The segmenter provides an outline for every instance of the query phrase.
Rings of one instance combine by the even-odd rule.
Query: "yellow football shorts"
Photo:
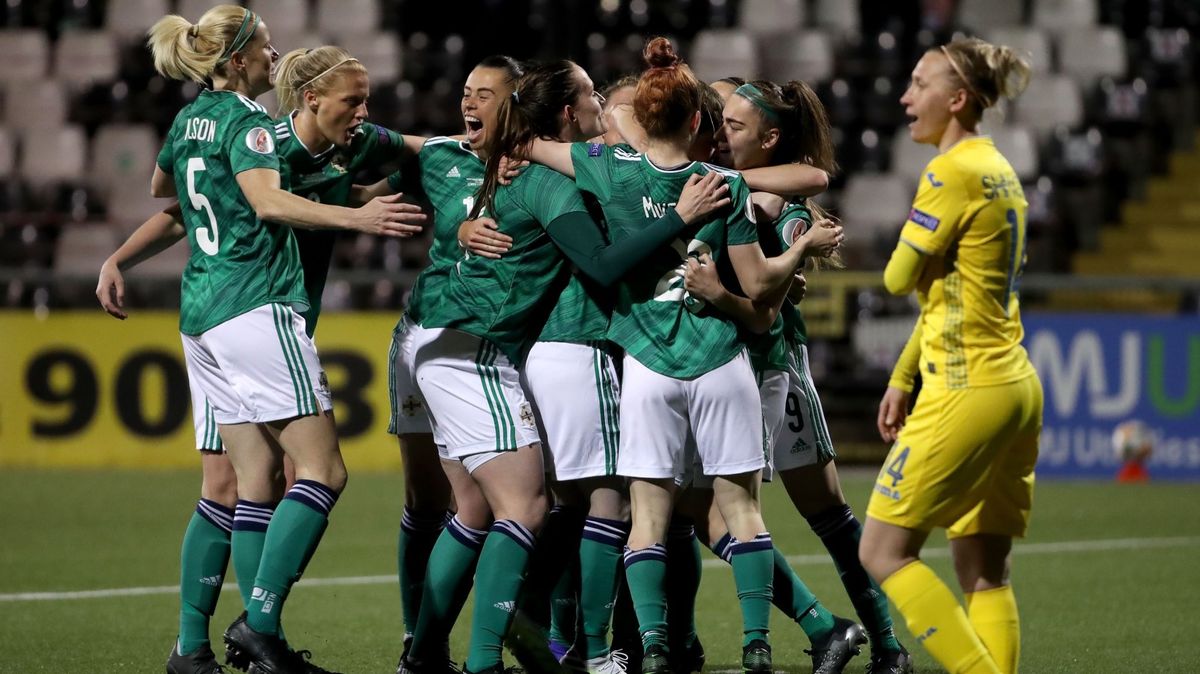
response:
[[[944,526],[950,538],[982,533],[1019,537],[1025,536],[1029,521],[1042,416],[1043,394],[1040,380],[1036,374],[1008,384],[957,390],[923,390],[876,480],[867,511],[868,516],[901,527],[925,531]]]

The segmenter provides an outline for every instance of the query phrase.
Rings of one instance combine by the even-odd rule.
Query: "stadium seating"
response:
[[[832,42],[827,33],[816,30],[792,31],[786,36],[763,43],[760,52],[764,78],[783,83],[790,80],[802,80],[814,87],[831,79],[835,73],[834,52]]]
[[[801,0],[742,0],[738,16],[738,27],[748,32],[761,35],[768,35],[796,31],[804,25],[806,6]]]
[[[1126,51],[1124,37],[1118,29],[1111,27],[1094,27],[1066,28],[1059,36],[1059,60],[1062,72],[1075,78],[1084,86],[1091,86],[1100,76],[1122,77],[1127,73]]]
[[[1099,9],[1097,0],[1036,0],[1033,4],[1032,25],[1054,33],[1076,28],[1084,28],[1097,24],[1099,16]]]
[[[759,63],[756,42],[749,34],[734,30],[705,30],[697,35],[688,56],[689,63],[698,76],[705,80],[710,81],[736,74],[754,74],[759,72]]]
[[[0,63],[5,64],[0,70],[0,83],[28,81],[43,77],[48,70],[50,48],[48,39],[43,31],[33,30],[0,30]]]
[[[379,3],[375,0],[318,0],[317,4],[315,22],[321,33],[337,39],[366,34],[377,30],[380,22],[380,14]],[[352,48],[355,44],[351,39],[344,43]]]
[[[1023,55],[1028,57],[1034,74],[1038,74],[1052,72],[1053,64],[1051,43],[1046,33],[1036,28],[1020,26],[1002,26],[986,30],[986,38],[993,43],[1007,45]]]
[[[295,35],[310,30],[311,4],[306,0],[249,0],[245,6],[261,15],[268,16],[273,42],[279,45],[279,34]]]
[[[56,80],[40,79],[8,83],[5,89],[4,123],[12,129],[20,131],[55,129],[67,120],[68,104],[65,88]]]
[[[116,42],[110,34],[102,31],[82,30],[65,32],[56,44],[54,61],[55,67],[54,77],[75,89],[95,84],[105,84],[113,82],[119,74],[119,54]]]
[[[159,18],[171,12],[172,8],[167,0],[108,0],[104,21],[104,28],[118,39],[127,43],[137,42],[144,39],[147,31]],[[200,16],[186,16],[189,21],[196,21]]]
[[[969,29],[980,30],[1014,27],[1022,23],[1024,11],[1023,2],[990,0],[961,0],[958,9],[958,22]]]

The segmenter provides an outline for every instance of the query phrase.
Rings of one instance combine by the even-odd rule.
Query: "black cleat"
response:
[[[852,658],[861,652],[861,646],[868,641],[863,629],[859,624],[847,619],[836,617],[834,627],[828,639],[822,644],[813,644],[813,649],[804,651],[812,657],[813,674],[840,674]]]
[[[245,621],[245,612],[225,631],[226,659],[228,664],[249,674],[336,674],[311,662],[311,651],[292,651],[284,640],[275,635],[262,634],[252,629]]]
[[[686,646],[680,646],[673,650],[669,651],[671,663],[671,673],[676,674],[693,674],[702,671],[706,660],[706,655],[703,647],[698,637],[694,637]]]
[[[771,674],[773,671],[771,649],[768,643],[761,639],[755,639],[743,648],[742,665],[743,671],[747,674]]]
[[[167,674],[225,674],[226,670],[217,662],[215,655],[209,646],[205,645],[190,654],[184,655],[179,653],[178,643],[177,642],[166,664]]]
[[[443,658],[430,662],[425,662],[411,655],[412,635],[405,635],[404,640],[403,651],[396,670],[396,674],[462,674],[462,670],[458,666],[451,658],[448,638],[443,644],[442,652]],[[444,661],[444,665],[439,667],[438,662]]]
[[[642,674],[670,674],[672,671],[670,663],[669,652],[667,648],[661,645],[655,644],[646,648],[644,652],[641,664],[641,670]]]
[[[899,651],[872,650],[871,658],[866,668],[866,674],[913,674],[914,668],[911,657],[907,651],[902,645]]]

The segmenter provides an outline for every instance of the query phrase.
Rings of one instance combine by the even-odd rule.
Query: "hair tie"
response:
[[[734,93],[748,100],[758,108],[764,115],[768,122],[778,125],[782,122],[778,113],[770,107],[763,93],[758,87],[748,82],[736,88]]]
[[[220,66],[227,62],[231,59],[233,53],[237,52],[244,48],[257,29],[261,21],[256,14],[247,9],[240,26],[233,40],[226,46],[216,64],[216,66]]]
[[[970,82],[945,45],[941,45],[939,48],[946,58],[954,71],[963,83],[969,94],[975,98],[981,104],[983,108],[987,108],[991,107],[992,103],[980,95]]]
[[[511,97],[514,104],[520,104],[520,99],[518,91],[514,89],[511,94]]]
[[[199,24],[194,24],[190,26],[187,32],[190,37],[194,39],[198,37],[199,31]]]
[[[349,57],[337,63],[333,66],[327,69],[300,85],[297,90],[301,91],[316,81],[345,64],[353,62],[358,62],[357,58]]]

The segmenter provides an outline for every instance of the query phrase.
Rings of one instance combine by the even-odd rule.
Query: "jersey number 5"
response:
[[[195,184],[196,173],[207,170],[202,158],[189,158],[187,166],[187,186],[188,196],[193,209],[204,212],[209,220],[209,227],[196,227],[196,241],[201,250],[211,256],[219,253],[219,235],[217,223],[209,199],[204,195],[196,191]]]

